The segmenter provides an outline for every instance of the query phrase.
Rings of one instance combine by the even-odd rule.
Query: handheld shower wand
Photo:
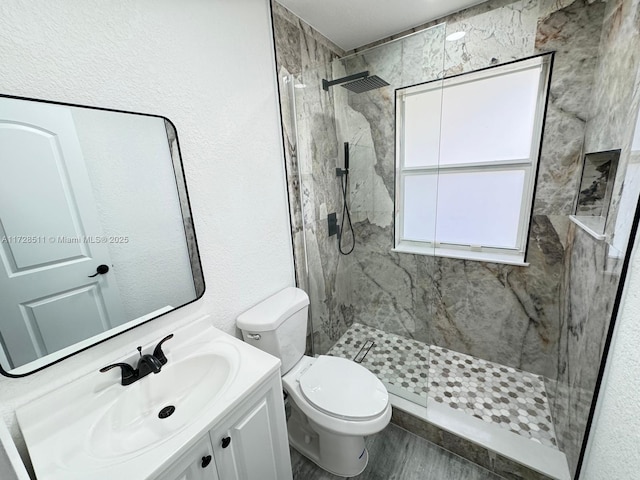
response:
[[[349,142],[344,142],[344,165],[345,175],[348,175],[349,171]]]
[[[356,243],[354,230],[351,219],[347,201],[349,167],[349,142],[344,142],[344,170],[337,169],[337,173],[341,180],[341,184],[343,196],[343,211],[340,228],[338,232],[338,244],[339,252],[343,255],[348,255],[353,252]],[[348,251],[342,249],[342,241],[344,230],[345,217],[347,219],[352,238],[352,244]]]

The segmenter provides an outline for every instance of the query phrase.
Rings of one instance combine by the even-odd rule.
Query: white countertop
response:
[[[225,350],[237,359],[231,379],[209,405],[196,415],[194,420],[166,438],[141,451],[109,458],[98,455],[89,448],[90,436],[100,432],[92,431],[97,419],[117,401],[121,392],[129,387],[120,385],[120,369],[116,368],[103,375],[97,371],[19,408],[16,413],[37,477],[44,480],[106,480],[123,479],[130,480],[154,478],[181,456],[213,427],[225,418],[241,400],[247,397],[275,372],[279,375],[280,360],[214,328],[208,315],[174,332],[174,338],[162,346],[169,362],[179,361],[185,356]],[[155,374],[139,380],[153,382]],[[125,360],[114,358],[112,363]]]

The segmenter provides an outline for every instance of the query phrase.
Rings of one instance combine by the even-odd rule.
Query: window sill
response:
[[[493,252],[479,252],[449,248],[431,248],[413,245],[407,245],[401,243],[398,247],[390,249],[394,252],[421,255],[468,260],[511,265],[518,266],[529,266],[529,263],[524,261],[524,255],[516,254],[508,254]]]

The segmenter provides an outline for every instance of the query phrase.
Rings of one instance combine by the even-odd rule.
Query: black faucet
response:
[[[163,365],[168,361],[161,347],[164,342],[174,337],[172,333],[159,342],[156,346],[152,355],[148,354],[142,355],[142,347],[137,347],[140,356],[136,370],[130,365],[126,363],[118,363],[106,366],[100,369],[101,374],[116,367],[120,367],[122,376],[121,383],[124,386],[129,385],[152,373],[156,374],[160,372]]]

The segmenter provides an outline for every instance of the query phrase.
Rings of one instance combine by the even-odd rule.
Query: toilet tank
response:
[[[279,358],[282,362],[281,371],[283,375],[287,372],[301,359],[305,352],[309,298],[303,290],[293,287],[289,287],[266,299],[242,314],[237,319],[237,326],[242,332],[244,341]]]

